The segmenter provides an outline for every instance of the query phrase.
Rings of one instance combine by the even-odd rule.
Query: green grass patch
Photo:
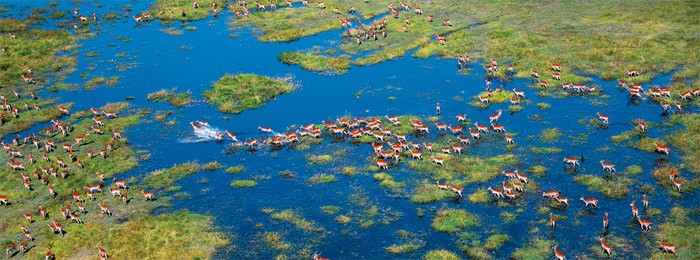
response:
[[[204,164],[201,165],[201,169],[204,170],[208,170],[210,171],[217,170],[223,167],[220,163],[213,161],[215,162],[211,162]]]
[[[486,203],[490,201],[491,201],[491,196],[486,190],[482,189],[478,189],[473,193],[468,196],[468,200],[473,203]]]
[[[437,216],[433,220],[431,226],[436,230],[441,232],[452,233],[457,232],[465,228],[479,226],[480,222],[479,217],[475,215],[468,212],[464,210],[459,210],[450,209],[446,210],[442,210],[438,211]]]
[[[686,169],[696,174],[700,174],[700,116],[696,113],[692,113],[690,114],[674,114],[670,119],[671,122],[677,125],[681,125],[684,129],[676,131],[666,138],[672,146],[683,152],[681,168]]]
[[[532,173],[537,176],[541,178],[542,177],[548,172],[548,169],[545,167],[541,165],[537,165],[530,167],[527,172],[530,173]]]
[[[280,251],[285,251],[290,249],[291,248],[291,244],[285,241],[283,237],[280,233],[276,232],[265,232],[262,236],[264,243],[268,245],[274,249]]]
[[[563,153],[563,150],[559,148],[553,147],[531,147],[531,151],[536,154],[559,154]]]
[[[638,175],[643,173],[643,169],[640,166],[636,165],[631,165],[627,167],[624,172],[627,174],[632,175]]]
[[[208,90],[204,92],[203,96],[218,107],[220,111],[227,113],[237,114],[246,109],[253,109],[261,106],[270,99],[282,94],[291,92],[293,88],[292,83],[279,79],[275,79],[268,77],[251,74],[240,74],[236,75],[225,75],[212,85],[213,90]]]
[[[286,64],[297,64],[306,70],[318,72],[329,72],[336,75],[345,74],[350,68],[350,57],[346,55],[335,57],[330,57],[322,54],[311,52],[284,52],[279,55],[277,59]]]
[[[677,258],[680,259],[695,259],[700,258],[700,252],[696,249],[700,248],[700,241],[697,236],[700,232],[700,223],[699,223],[691,217],[700,213],[697,208],[693,209],[686,209],[679,206],[671,208],[670,212],[666,217],[664,223],[659,225],[659,230],[657,234],[655,234],[657,238],[663,240],[664,243],[671,243],[676,245],[676,249],[678,253]],[[667,258],[667,255],[660,250],[656,250],[652,256],[655,259],[662,259]],[[655,248],[658,244],[654,242]]]
[[[588,187],[589,191],[594,192],[598,192],[602,194],[607,197],[618,199],[625,197],[629,194],[630,190],[627,188],[633,184],[632,180],[626,177],[618,175],[612,178],[612,180],[592,175],[586,174],[581,175],[574,176],[574,181]]]
[[[425,244],[424,242],[422,243],[418,241],[413,241],[403,244],[394,244],[385,248],[385,252],[392,254],[405,254],[413,252],[422,248]]]
[[[535,238],[526,245],[517,249],[512,253],[511,257],[514,259],[549,259],[553,254],[552,246],[554,246],[554,242],[550,240],[547,240],[539,238]],[[558,249],[563,250],[562,247]]]
[[[188,176],[197,172],[200,168],[199,164],[193,163],[186,163],[182,164],[176,165],[168,169],[163,169],[155,171],[146,175],[142,181],[143,185],[144,185],[158,189],[162,189],[172,185],[177,181]]]
[[[465,185],[475,183],[484,183],[496,177],[500,174],[502,168],[517,164],[517,156],[510,154],[501,155],[487,158],[474,156],[467,156],[463,155],[459,156],[447,154],[441,154],[435,156],[444,159],[444,167],[437,165],[429,160],[412,160],[408,162],[408,166],[412,170],[430,175],[435,180],[445,180],[456,185]]]
[[[335,176],[336,175],[326,174],[317,174],[313,176],[308,180],[308,181],[313,184],[317,184],[334,182],[338,180],[337,179]]]
[[[231,182],[230,186],[236,188],[252,188],[256,186],[257,186],[257,182],[253,180],[233,180],[235,181]]]
[[[340,211],[341,209],[341,208],[337,206],[328,205],[326,206],[322,206],[321,209],[322,212],[329,215],[334,215]]]
[[[330,155],[326,154],[327,155],[308,155],[306,156],[308,163],[309,166],[318,165],[324,165],[334,161],[334,157]]]
[[[234,174],[243,173],[241,172],[245,171],[245,167],[241,165],[237,165],[239,166],[234,166],[226,168],[225,172],[229,174]]]
[[[345,215],[338,215],[334,220],[339,224],[346,225],[352,222],[352,220],[349,216]]]
[[[539,102],[541,103],[537,103],[537,107],[541,109],[550,109],[551,107],[551,105],[547,103],[543,102]]]
[[[187,91],[187,92],[179,92],[175,89],[168,90],[162,89],[161,90],[147,94],[147,99],[151,101],[158,102],[162,101],[170,103],[173,107],[182,107],[191,103],[195,100],[191,97],[191,92]]]
[[[159,0],[151,7],[150,12],[154,18],[160,19],[166,21],[178,20],[185,21],[192,21],[205,19],[208,15],[213,14],[211,10],[211,5],[206,2],[200,2],[200,8],[193,8],[193,2],[188,0]],[[218,3],[218,9],[220,13],[225,7],[225,3],[217,1]],[[161,14],[157,11],[162,9],[167,11]],[[168,11],[172,9],[172,13]],[[184,17],[181,13],[184,12]]]
[[[410,198],[411,202],[418,204],[426,204],[439,201],[450,198],[454,198],[455,194],[453,192],[440,189],[434,184],[430,183],[424,183],[416,188]]]
[[[356,175],[358,171],[357,168],[358,167],[350,166],[346,166],[342,168],[342,173],[347,176],[352,176]]]
[[[95,76],[85,82],[85,89],[90,90],[97,88],[100,85],[102,85],[106,83],[107,79],[104,77]]]
[[[540,139],[541,140],[546,143],[552,143],[558,141],[561,136],[563,136],[563,133],[557,128],[549,128],[541,131],[539,135]]]
[[[427,253],[423,256],[423,259],[428,260],[460,260],[461,258],[456,254],[447,250],[441,249],[437,250],[432,250]]]
[[[285,222],[293,225],[302,230],[312,232],[324,232],[325,230],[321,227],[320,227],[314,222],[306,220],[297,212],[292,210],[286,210],[278,212],[270,212],[270,217],[275,220]]]
[[[509,241],[510,237],[508,235],[502,234],[495,234],[488,237],[485,242],[484,247],[486,250],[493,251],[500,249],[502,245]]]
[[[508,110],[514,113],[517,112],[519,112],[523,110],[525,108],[521,105],[512,105],[508,107]]]

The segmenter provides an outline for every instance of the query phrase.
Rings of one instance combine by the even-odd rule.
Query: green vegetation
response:
[[[236,166],[228,167],[225,171],[226,173],[231,174],[236,174],[241,173],[245,170],[244,166],[240,165]]]
[[[555,147],[531,147],[531,151],[536,154],[559,154],[563,153],[563,150],[559,148]]]
[[[612,180],[592,175],[586,174],[581,175],[574,176],[574,181],[578,183],[582,184],[588,187],[589,191],[602,193],[604,196],[612,198],[619,199],[627,196],[630,191],[628,187],[632,185],[633,181],[626,177],[618,175],[612,177]]]
[[[472,214],[464,210],[457,210],[449,209],[447,210],[442,210],[438,211],[437,216],[433,220],[432,226],[435,230],[443,232],[452,233],[459,231],[462,229],[481,225],[478,216]]]
[[[406,186],[404,182],[398,182],[394,180],[393,176],[389,175],[390,174],[383,172],[379,172],[381,173],[376,173],[374,176],[375,181],[379,181],[381,187],[388,188],[393,190],[400,189],[404,188]]]
[[[286,210],[278,212],[277,213],[275,209],[265,213],[269,214],[272,219],[288,223],[293,225],[302,230],[312,232],[326,232],[322,227],[318,227],[316,223],[306,220],[301,217],[299,213],[292,210]]]
[[[531,167],[530,167],[527,172],[530,173],[532,173],[539,177],[543,177],[547,172],[549,170],[545,167],[541,165],[536,165]]]
[[[308,161],[308,165],[310,166],[317,165],[324,165],[329,163],[333,161],[334,157],[328,154],[322,155],[314,155],[308,154],[306,157]]]
[[[344,74],[350,69],[350,63],[349,56],[345,55],[337,57],[331,57],[317,53],[305,52],[285,52],[279,55],[278,59],[285,64],[299,64],[303,68],[307,70],[319,72],[330,72],[337,75]]]
[[[292,84],[286,81],[252,74],[240,74],[236,75],[225,75],[212,85],[213,89],[205,91],[203,95],[207,99],[214,104],[219,106],[219,110],[226,113],[238,114],[247,109],[253,109],[261,106],[270,99],[282,94],[291,92],[293,88]]]
[[[339,215],[334,219],[338,224],[342,224],[345,225],[351,223],[352,219],[349,217],[345,215]]]
[[[550,240],[545,240],[540,238],[536,238],[529,242],[526,246],[517,249],[511,256],[514,259],[549,259],[553,254],[552,246],[554,246],[554,242]],[[561,248],[558,249],[562,250]]]
[[[551,108],[551,105],[547,103],[543,102],[541,102],[537,104],[537,107],[541,109],[547,109]]]
[[[162,101],[170,103],[173,107],[182,107],[191,103],[194,101],[189,91],[185,92],[177,93],[175,89],[168,90],[162,89],[156,92],[150,93],[147,95],[147,99],[151,101],[158,102]]]
[[[59,52],[64,51],[69,51],[75,48],[76,39],[70,32],[61,30],[54,31],[38,30],[27,30],[28,21],[9,20],[0,19],[0,31],[7,33],[10,32],[18,32],[16,39],[3,41],[2,45],[8,47],[5,52],[0,53],[0,81],[5,85],[26,85],[21,76],[26,74],[26,69],[31,67],[33,74],[38,75],[48,72],[59,72],[58,76],[62,76],[60,72],[70,70],[75,67],[77,61],[77,57],[63,56],[58,56]],[[39,86],[49,80],[37,76],[33,79],[38,82],[37,86],[29,85],[25,89],[32,89]]]
[[[643,169],[640,166],[636,165],[631,165],[627,167],[624,172],[627,174],[632,175],[638,175],[643,173]]]
[[[52,106],[56,104],[57,100],[53,99],[47,100],[43,99],[39,99],[35,101],[37,105],[44,108],[40,110],[32,110],[21,112],[19,113],[19,117],[15,118],[8,116],[0,119],[0,137],[10,134],[19,132],[30,128],[38,123],[45,122],[49,122],[50,120],[62,115],[57,106]],[[60,104],[61,106],[69,108],[72,107],[72,104]]]
[[[353,176],[357,174],[357,167],[351,166],[346,166],[342,168],[342,173],[347,176]]]
[[[328,205],[326,206],[322,206],[321,209],[322,212],[329,215],[334,215],[340,211],[341,209],[341,208],[337,206]]]
[[[700,248],[700,241],[697,236],[700,232],[700,223],[699,223],[691,217],[699,213],[697,208],[693,209],[687,209],[677,206],[672,208],[670,212],[667,216],[664,223],[659,225],[659,230],[654,236],[665,243],[675,244],[678,253],[677,258],[680,259],[696,259],[700,257],[700,252],[696,249]],[[666,258],[666,254],[659,249],[658,251],[654,251],[652,258],[657,259],[662,259]],[[654,247],[658,246],[658,244],[654,242]]]
[[[308,181],[313,184],[328,183],[337,181],[337,178],[334,176],[336,175],[326,174],[317,174],[313,176],[308,180]]]
[[[479,189],[475,191],[475,192],[468,196],[468,200],[473,203],[486,203],[490,201],[491,201],[491,196],[486,190],[482,189]]]
[[[158,170],[148,174],[142,181],[143,185],[144,185],[158,189],[166,188],[174,184],[174,182],[197,172],[200,168],[198,164],[194,163],[183,163],[185,164],[176,165],[168,169],[164,169]]]
[[[452,252],[448,251],[448,250],[441,249],[439,250],[432,250],[427,253],[423,258],[423,259],[428,260],[458,260],[462,259],[459,256]]]
[[[425,244],[424,242],[416,241],[412,241],[407,243],[398,245],[394,244],[388,247],[385,247],[385,251],[388,253],[395,254],[405,254],[413,252],[421,248],[426,245]]]
[[[281,251],[289,250],[291,247],[291,245],[283,239],[282,235],[277,232],[265,232],[262,236],[264,242],[271,247],[276,250]]]
[[[677,189],[670,179],[669,175],[672,169],[669,165],[667,167],[655,169],[652,173],[653,177],[657,179],[659,186],[666,188],[669,192],[671,196],[678,198],[682,195]],[[683,193],[691,192],[699,188],[700,188],[700,177],[693,175],[687,174],[683,174],[677,169],[676,175],[675,179],[682,183],[682,189]],[[691,176],[696,178],[691,178]]]
[[[486,239],[484,246],[485,249],[491,251],[497,250],[511,238],[507,235],[503,234],[494,234],[496,235],[492,235]]]
[[[101,77],[97,76],[95,77],[93,77],[89,80],[85,82],[85,89],[90,90],[97,88],[100,85],[106,84],[107,80],[105,77]]]
[[[193,1],[185,0],[159,0],[151,7],[150,13],[153,14],[154,18],[165,20],[177,20],[188,21],[201,20],[207,17],[211,13],[211,4],[202,1],[199,8],[193,8]],[[217,8],[220,11],[225,8],[224,3],[220,2]],[[160,14],[157,10],[168,10]],[[184,12],[184,17],[182,14]]]
[[[481,157],[449,154],[436,155],[436,158],[443,158],[445,167],[439,166],[429,160],[412,160],[408,162],[409,169],[416,171],[429,174],[434,180],[445,180],[455,185],[462,186],[474,183],[484,183],[496,177],[500,174],[502,168],[517,164],[517,156],[509,154],[486,158]]]
[[[234,180],[230,185],[231,187],[238,188],[252,188],[256,186],[257,184],[257,182],[253,180]]]
[[[438,188],[435,184],[429,183],[424,183],[416,188],[413,192],[413,194],[411,197],[411,202],[418,204],[425,204],[439,201],[450,198],[454,198],[455,194],[454,192],[443,190]]]
[[[219,169],[223,167],[221,164],[215,161],[213,162],[211,162],[204,164],[201,165],[201,169],[203,170],[207,170],[211,171]]]
[[[557,128],[548,128],[550,129],[545,129],[541,131],[539,136],[542,141],[546,143],[552,143],[557,141],[564,134]]]
[[[180,30],[172,27],[164,29],[161,29],[162,32],[172,36],[180,36],[184,34],[184,30]]]
[[[680,166],[696,174],[700,174],[700,116],[696,113],[692,113],[690,114],[676,114],[671,117],[670,122],[683,126],[685,129],[674,132],[667,138],[671,145],[677,148],[685,154],[681,158],[684,163]]]

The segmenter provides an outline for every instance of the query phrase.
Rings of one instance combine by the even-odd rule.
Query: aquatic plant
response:
[[[317,175],[313,175],[308,181],[313,184],[317,184],[334,182],[338,180],[337,179],[335,176],[336,175],[326,174],[315,174]]]
[[[339,215],[334,219],[338,224],[342,224],[344,225],[348,224],[352,222],[352,220],[349,216],[343,215]]]
[[[310,155],[310,154],[306,156],[306,157],[308,161],[308,165],[310,166],[317,165],[324,165],[334,161],[334,157],[330,155],[327,154],[323,155]]]
[[[511,257],[514,259],[549,259],[553,255],[552,246],[554,246],[554,242],[550,240],[547,240],[539,238],[534,238],[526,245],[517,249],[512,253]]]
[[[423,241],[411,241],[404,244],[393,244],[390,246],[384,248],[387,253],[394,254],[405,254],[413,252],[420,249],[425,246],[425,242]]]
[[[201,165],[201,169],[204,170],[208,170],[210,171],[219,169],[223,167],[221,164],[215,161],[207,163]]]
[[[343,55],[336,57],[330,57],[318,53],[304,52],[283,52],[277,57],[280,61],[286,64],[299,64],[304,69],[317,72],[330,72],[337,75],[345,74],[350,68],[350,63],[349,56]]]
[[[423,259],[428,260],[460,260],[461,258],[457,255],[454,253],[447,250],[441,249],[437,250],[432,250],[425,254],[423,258]]]
[[[194,8],[192,1],[186,0],[158,0],[151,8],[149,11],[156,18],[164,20],[174,20],[191,21],[204,19],[213,13],[210,8],[210,5],[204,3],[198,8]],[[223,1],[216,7],[220,10],[224,9],[226,7]],[[163,10],[162,14],[159,10]]]
[[[539,102],[541,103],[537,103],[537,107],[541,109],[547,109],[551,108],[551,105],[545,102]]]
[[[483,247],[487,250],[492,251],[500,249],[501,246],[507,242],[510,238],[508,235],[502,234],[496,234],[489,236],[486,240]]]
[[[631,165],[627,167],[624,172],[627,174],[632,175],[638,175],[642,173],[643,173],[643,169],[640,166],[636,165]]]
[[[486,190],[482,189],[478,189],[473,193],[468,196],[469,201],[473,203],[486,203],[490,201],[491,201],[492,197]]]
[[[247,109],[253,109],[261,106],[269,100],[279,95],[293,91],[293,85],[285,81],[252,74],[240,74],[236,75],[225,75],[212,85],[213,90],[208,90],[202,95],[214,104],[219,106],[219,110],[226,113],[238,114]]]
[[[272,219],[288,223],[293,225],[302,230],[312,232],[324,232],[325,230],[324,228],[320,227],[314,222],[303,219],[298,212],[289,209],[280,212],[276,212],[269,214]]]
[[[283,236],[277,232],[265,232],[262,236],[264,242],[274,249],[280,251],[285,251],[290,249],[291,248],[291,244],[285,241],[284,240]]]
[[[589,191],[594,192],[599,192],[608,197],[618,199],[625,197],[629,194],[630,190],[627,188],[633,184],[632,180],[626,177],[618,175],[612,177],[612,180],[592,175],[586,174],[582,175],[578,175],[574,177],[574,181],[578,183],[582,184],[588,187]]]
[[[547,172],[549,170],[545,167],[541,165],[537,165],[530,167],[527,171],[528,173],[532,173],[539,177],[543,177]]]
[[[425,204],[439,201],[450,198],[454,198],[455,194],[452,192],[440,189],[436,185],[432,183],[423,183],[414,190],[410,198],[411,202],[418,204]]]
[[[256,186],[257,186],[257,182],[253,180],[233,180],[235,181],[231,182],[230,186],[236,188],[252,188]]]
[[[231,174],[235,174],[242,173],[245,169],[245,167],[241,165],[237,165],[239,166],[234,166],[228,167],[225,171],[226,173]]]
[[[180,36],[184,34],[184,31],[182,30],[177,29],[172,27],[164,29],[162,29],[160,30],[164,33],[173,36]]]
[[[697,215],[699,213],[697,209],[686,209],[676,205],[675,207],[671,208],[670,212],[665,219],[665,222],[659,225],[659,231],[654,234],[657,239],[667,243],[675,244],[679,259],[694,259],[700,257],[700,253],[695,249],[700,248],[700,240],[697,239],[697,234],[700,234],[700,224],[697,220],[692,218],[693,215]],[[660,259],[665,257],[666,254],[659,249],[653,253],[652,257]],[[654,243],[654,247],[657,248],[658,243]]]
[[[563,150],[559,148],[555,147],[531,147],[531,151],[536,154],[559,154],[563,153]]]
[[[552,143],[557,141],[564,134],[557,128],[549,128],[541,131],[539,135],[540,139],[541,140],[546,143]]]
[[[185,164],[176,165],[168,169],[163,169],[155,171],[146,175],[141,184],[158,189],[161,189],[171,185],[176,181],[195,173],[200,169],[199,165],[195,163],[183,163]]]
[[[190,91],[178,93],[176,89],[172,88],[174,89],[168,90],[162,89],[158,91],[147,94],[147,99],[151,101],[157,102],[162,101],[167,102],[176,107],[182,107],[191,103],[194,101],[192,97]]]
[[[481,225],[478,217],[464,210],[449,209],[447,210],[440,210],[437,214],[433,221],[431,226],[436,230],[442,232],[453,233],[461,230],[462,229]]]
[[[329,215],[334,215],[340,211],[341,209],[341,208],[337,206],[327,205],[326,206],[322,206],[321,209],[322,212]]]

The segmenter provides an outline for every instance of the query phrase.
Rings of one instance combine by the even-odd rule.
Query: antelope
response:
[[[645,195],[647,194],[643,194],[643,206],[644,208],[648,208],[649,201],[647,196]]]
[[[512,182],[513,186],[515,191],[523,192],[524,191],[523,186],[520,182]],[[568,201],[567,204],[568,206]]]
[[[665,111],[667,111],[670,107],[670,103],[664,101],[660,101],[660,104],[664,110]]]
[[[382,159],[375,159],[375,162],[379,169],[380,170],[385,169],[383,170],[388,170],[388,165],[386,160]]]
[[[539,86],[543,87],[543,88],[547,89],[549,85],[548,86],[548,82],[542,80],[538,80]]]
[[[33,241],[34,239],[34,238],[31,233],[32,232],[27,231],[29,230],[24,229],[22,230],[21,230],[27,241]]]
[[[561,77],[559,73],[552,73],[552,78],[555,80],[561,80]]]
[[[6,255],[9,260],[10,257],[10,253],[15,250],[15,246],[17,245],[18,241],[14,240],[16,241],[14,243],[10,243],[10,244],[6,246]]]
[[[638,126],[642,132],[646,132],[647,130],[647,126],[645,122],[643,120],[639,119],[638,118],[637,124],[638,122]]]
[[[687,100],[687,99],[692,97],[694,95],[689,91],[687,91],[685,92],[677,94],[680,96],[681,100]]]
[[[475,122],[474,124],[477,130],[477,131],[485,133],[486,133],[490,132],[488,130],[488,126],[483,125],[479,125],[478,122]]]
[[[151,201],[153,200],[153,196],[154,192],[152,191],[147,191],[141,190],[141,193],[144,197],[146,201]]]
[[[77,146],[80,142],[84,142],[89,135],[89,132],[86,132],[85,135],[75,137],[74,140],[74,141]]]
[[[535,78],[539,78],[539,76],[538,71],[531,68],[530,67],[531,75],[532,76]]]
[[[102,120],[95,117],[92,118],[92,119],[96,126],[100,127],[104,127],[105,125],[102,121]],[[192,127],[196,130],[195,131],[199,130],[199,126],[196,126],[191,122]]]
[[[464,122],[466,119],[466,115],[460,114],[455,117],[457,117],[457,121],[460,122]]]
[[[658,143],[654,142],[655,147],[657,152],[660,153],[664,153],[668,156],[670,153],[670,147],[665,145],[659,145]]]
[[[626,70],[626,73],[628,77],[637,76],[639,76],[639,74],[638,70],[634,69],[636,70]]]
[[[682,111],[682,103],[678,101],[675,101],[674,104],[675,106],[678,111]]]
[[[435,34],[435,36],[437,40],[437,42],[441,45],[445,45],[446,43],[446,37],[443,35]],[[404,27],[405,29],[405,26]]]
[[[447,124],[443,123],[435,123],[436,127],[437,127],[438,131],[446,131],[447,129]]]
[[[528,182],[528,177],[524,174],[518,173],[516,169],[515,173],[518,180],[527,184]]]
[[[39,212],[41,216],[45,219],[49,218],[48,217],[48,215],[45,209],[42,205],[39,205]],[[0,196],[0,203],[2,200],[2,196]]]
[[[72,198],[73,196],[74,201],[84,203],[84,201],[81,196],[82,195],[74,190],[72,193]]]
[[[431,152],[433,151],[432,147],[433,149],[433,144],[429,143],[423,143],[423,145],[426,150],[427,151]]]
[[[126,192],[121,195],[120,196],[121,199],[124,204],[128,203],[129,199],[128,198],[128,192]]]
[[[664,95],[669,97],[670,99],[671,95],[671,91],[670,88],[664,87],[666,88],[659,88],[659,90],[662,96],[664,96]]]
[[[120,131],[113,130],[112,133],[112,135],[114,139],[118,139],[122,138],[121,133]]]
[[[608,124],[609,122],[609,117],[607,115],[601,114],[598,112],[596,112],[597,115],[600,121],[601,120],[603,123]]]
[[[87,22],[88,21],[88,17],[86,16],[81,16],[79,17],[81,22],[83,21]]]
[[[431,155],[431,160],[436,164],[442,166],[444,166],[444,159],[442,158],[436,158],[432,156]]]
[[[450,189],[454,192],[459,195],[460,198],[464,197],[462,195],[462,188],[455,186],[450,186]]]
[[[502,110],[500,109],[496,111],[499,113],[490,115],[490,123],[493,123],[494,121],[498,122],[499,119],[502,114]]]
[[[634,217],[639,218],[639,214],[638,209],[636,206],[634,201],[630,204],[633,216]]]
[[[602,166],[602,170],[607,170],[609,172],[616,172],[615,167],[615,165],[611,163],[607,163],[603,161],[605,160],[601,160],[600,162]]]
[[[463,147],[455,144],[456,143],[451,143],[451,147],[454,152],[456,152],[461,155],[461,152]]]
[[[496,189],[492,188],[490,186],[486,189],[492,194],[492,196],[496,197],[500,197],[503,198],[503,193],[500,189]]]
[[[682,183],[678,180],[674,178],[672,181],[674,185],[678,190],[678,192],[681,192],[681,189]]]
[[[571,157],[569,158],[564,158],[564,162],[565,164],[569,164],[573,166],[577,166],[578,165],[580,166],[578,159],[579,161],[579,159],[575,157]]]
[[[64,107],[59,105],[58,107],[57,105],[57,107],[62,114],[69,114],[69,112],[68,108]]]
[[[492,126],[493,131],[498,132],[504,132],[506,131],[503,125],[497,124],[495,124],[491,123],[491,128]]]
[[[514,88],[513,91],[516,96],[516,97],[520,97],[525,98],[525,96],[524,91],[520,90],[518,90]],[[512,99],[511,100],[512,102]]]
[[[454,136],[455,135],[456,135],[462,132],[463,128],[461,125],[459,125],[453,128],[450,124],[450,126],[448,126],[448,128]]]
[[[86,212],[86,211],[83,204],[81,203],[77,203],[77,205],[79,212],[83,213],[84,215]]]
[[[55,231],[54,232],[54,233],[58,232],[63,238],[64,234],[62,230],[62,225],[55,219],[53,219],[53,226]]]
[[[329,260],[329,258],[320,257],[320,254],[317,252],[316,251],[313,255],[312,259],[315,260]]]
[[[510,178],[516,178],[516,174],[517,170],[515,171],[511,171],[507,172],[504,170],[503,169],[502,173],[505,177]]]
[[[604,238],[600,238],[601,246],[604,251],[610,256],[611,254],[612,247],[608,244],[605,242]]]
[[[19,163],[8,162],[8,165],[14,170],[26,170],[22,163],[21,162]]]
[[[449,19],[445,19],[441,20],[443,26],[452,26],[451,20]]]
[[[545,197],[547,197],[555,199],[558,197],[559,197],[559,191],[555,190],[549,190],[551,191],[543,192],[542,196]]]
[[[419,151],[415,150],[411,150],[411,155],[413,159],[417,159],[422,160],[422,153]]]
[[[73,220],[74,222],[79,224],[83,224],[83,222],[78,215],[71,213],[69,216],[72,222]]]
[[[117,187],[121,189],[128,189],[127,187],[126,180],[113,178],[113,180]]]
[[[104,248],[100,246],[98,245],[100,244],[96,244],[96,247],[98,251],[98,256],[99,256],[104,259],[108,258],[108,254]]]
[[[589,204],[593,206],[594,208],[598,208],[597,207],[598,200],[594,198],[586,198],[582,197],[579,199],[585,203],[585,206],[583,207],[588,207]]]
[[[567,208],[569,206],[568,199],[568,198],[561,196],[555,198],[561,205],[561,203],[566,204]]]
[[[609,213],[605,212],[605,216],[603,220],[603,228],[606,229],[607,229],[609,225],[609,221],[608,214]]]
[[[466,144],[470,144],[471,142],[470,143],[470,139],[471,138],[467,137],[458,136],[459,139],[461,144],[466,145]]]
[[[502,183],[502,186],[505,192],[511,192],[513,191],[513,187],[509,185],[508,186],[504,180]]]
[[[442,184],[438,181],[436,179],[436,183],[439,189],[448,190],[449,188],[450,187],[446,184]]]
[[[660,240],[656,241],[658,242],[663,252],[673,253],[675,256],[676,252],[676,247],[674,244],[670,244],[664,243]]]
[[[486,103],[486,104],[490,103],[490,97],[488,96],[482,97],[484,96],[478,96],[479,99],[481,103],[482,104]]]
[[[644,230],[650,231],[651,229],[652,222],[650,220],[646,220],[639,218],[638,219],[639,224],[640,222],[640,227],[643,231]]]
[[[552,212],[549,213],[550,221],[550,225],[553,229],[555,227],[556,223],[556,219]],[[556,246],[554,247],[555,249],[555,255],[558,251],[557,249],[556,251]],[[558,259],[559,257],[557,255]],[[560,258],[560,259],[564,259],[562,258]]]
[[[111,216],[112,214],[112,212],[110,211],[108,206],[99,202],[98,201],[99,208],[100,206],[101,213],[102,213],[106,215]]]
[[[475,139],[480,139],[480,131],[476,130],[477,131],[473,131],[472,128],[468,128],[469,132],[471,137]]]

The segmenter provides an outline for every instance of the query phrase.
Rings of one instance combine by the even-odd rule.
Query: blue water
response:
[[[500,250],[490,253],[497,258],[508,258],[512,251],[536,236],[554,239],[569,256],[593,255],[588,248],[599,245],[603,212],[610,212],[611,226],[607,234],[627,238],[633,248],[645,251],[651,235],[642,233],[632,220],[628,204],[634,199],[641,208],[641,195],[638,189],[643,183],[657,185],[651,174],[653,163],[661,156],[610,143],[610,137],[633,129],[635,119],[640,118],[649,123],[667,120],[659,105],[649,100],[634,102],[612,82],[595,79],[587,85],[600,85],[608,98],[573,97],[558,99],[537,96],[538,89],[529,88],[530,79],[494,80],[493,85],[525,90],[529,102],[523,111],[511,114],[506,104],[496,104],[482,111],[465,104],[485,88],[483,71],[476,61],[467,77],[457,72],[455,59],[417,59],[407,56],[372,66],[354,67],[345,75],[333,76],[310,72],[278,62],[277,57],[281,52],[323,46],[338,40],[343,30],[326,32],[289,43],[262,43],[255,40],[251,27],[229,32],[229,15],[223,14],[216,22],[212,18],[186,24],[198,28],[181,36],[170,36],[160,31],[168,27],[154,21],[135,27],[132,19],[123,19],[108,23],[100,22],[97,37],[81,41],[77,71],[64,81],[83,85],[80,73],[87,72],[92,76],[120,77],[119,85],[87,91],[43,92],[43,96],[59,97],[64,102],[75,102],[74,111],[103,106],[106,102],[123,102],[128,95],[136,98],[130,102],[135,109],[173,110],[174,127],[151,120],[123,132],[135,150],[146,150],[153,156],[125,176],[143,176],[150,171],[189,161],[205,162],[216,161],[228,166],[244,165],[245,173],[233,175],[218,171],[204,171],[177,182],[190,197],[175,199],[174,210],[185,209],[214,216],[217,227],[232,235],[232,246],[218,251],[216,258],[272,258],[281,253],[293,255],[297,250],[318,251],[329,258],[419,258],[429,250],[442,249],[459,252],[456,242],[459,236],[435,231],[429,226],[438,209],[446,208],[464,209],[481,217],[482,226],[467,230],[480,234],[482,241],[492,233],[507,233],[512,238]],[[181,142],[194,137],[188,122],[202,120],[219,129],[234,132],[240,140],[267,137],[256,129],[260,125],[287,133],[289,127],[332,120],[347,115],[361,117],[410,114],[426,118],[434,115],[437,101],[442,105],[441,122],[456,124],[455,115],[466,113],[471,122],[488,123],[488,116],[503,108],[504,113],[499,122],[511,132],[517,133],[514,153],[520,156],[518,168],[522,172],[534,165],[545,165],[550,171],[542,178],[529,175],[540,185],[539,190],[525,193],[512,207],[499,207],[494,204],[473,204],[466,200],[450,200],[424,205],[412,204],[408,198],[413,189],[425,181],[434,182],[427,175],[410,171],[404,163],[388,172],[398,181],[407,182],[406,192],[397,194],[380,187],[366,167],[373,165],[369,145],[358,146],[326,138],[323,143],[303,152],[285,148],[275,151],[266,148],[253,152],[241,150],[227,156],[227,142]],[[234,115],[223,114],[203,100],[201,94],[224,74],[251,73],[275,77],[292,76],[302,87],[267,103],[264,107]],[[601,175],[599,160],[613,161],[620,172],[630,165],[641,165],[645,174],[631,177],[637,181],[628,197],[617,201],[589,191],[573,181],[574,174],[568,173],[561,161],[563,157],[580,156],[587,157],[575,174]],[[554,231],[536,222],[548,218],[536,212],[536,207],[545,203],[539,192],[556,188],[570,199],[571,207],[563,211],[552,209],[557,214],[568,216]],[[291,209],[325,229],[325,233],[303,232],[285,223],[272,221],[263,208]],[[365,229],[355,222],[366,208],[353,203],[350,195],[364,193],[370,204],[400,216],[396,221],[381,224],[381,216],[373,219],[379,223]],[[197,100],[195,104],[175,109],[166,104],[146,101],[146,95],[164,88],[190,91]],[[674,204],[697,208],[697,193],[683,193],[683,199],[670,198],[664,188],[659,187],[650,198],[652,207],[663,209],[664,215],[650,219],[659,224]],[[396,236],[396,230],[409,230],[426,246],[408,255],[385,254],[385,247],[407,241]],[[469,154],[488,156],[507,154],[503,139],[490,134],[469,147]],[[108,2],[99,7],[92,0],[80,3],[81,11],[103,13],[129,3],[135,12],[148,8],[147,2]],[[259,234],[269,231],[281,232],[293,248],[290,252],[278,252],[262,243]],[[324,166],[307,166],[306,154],[329,154],[339,150],[347,152],[340,159]],[[341,225],[319,210],[324,204],[342,207],[339,213],[353,216],[353,224]],[[578,120],[595,118],[598,111],[611,117],[608,129],[590,128],[589,124],[579,124]],[[564,137],[551,144],[537,140],[541,130],[554,127],[563,131]],[[317,173],[335,173],[338,181],[326,184],[312,185],[306,180]],[[235,189],[228,186],[235,179],[249,179],[263,176],[256,188]],[[532,155],[529,147],[560,147],[565,153],[554,155]],[[497,213],[524,209],[514,223],[504,225]],[[577,199],[582,196],[599,198],[599,209],[585,210]],[[489,182],[465,187],[464,195],[489,186],[498,187],[503,179],[499,177]],[[645,135],[659,138],[678,129],[654,127]],[[343,166],[356,166],[361,172],[352,178],[340,174]],[[650,85],[669,85],[672,74],[658,76]],[[667,161],[679,166],[681,153],[675,148]],[[433,140],[439,135],[433,126],[426,140],[410,136],[409,141]],[[297,177],[289,180],[278,175],[283,170],[293,171]],[[136,67],[119,72],[119,65],[136,62]],[[538,102],[548,102],[553,108],[545,110],[535,107]],[[72,10],[72,3],[61,3],[58,8]],[[572,140],[580,134],[588,134],[584,142]],[[599,153],[594,150],[607,145],[610,152]],[[593,106],[592,99],[605,102],[605,106]],[[535,234],[527,233],[533,225],[541,230]],[[423,217],[417,217],[416,208],[426,210]],[[99,56],[89,58],[84,55],[95,50]],[[118,41],[118,36],[132,39],[128,42]],[[529,120],[535,115],[541,116],[541,121]],[[51,28],[53,22],[49,21],[41,27]],[[170,25],[180,29],[180,22]]]

